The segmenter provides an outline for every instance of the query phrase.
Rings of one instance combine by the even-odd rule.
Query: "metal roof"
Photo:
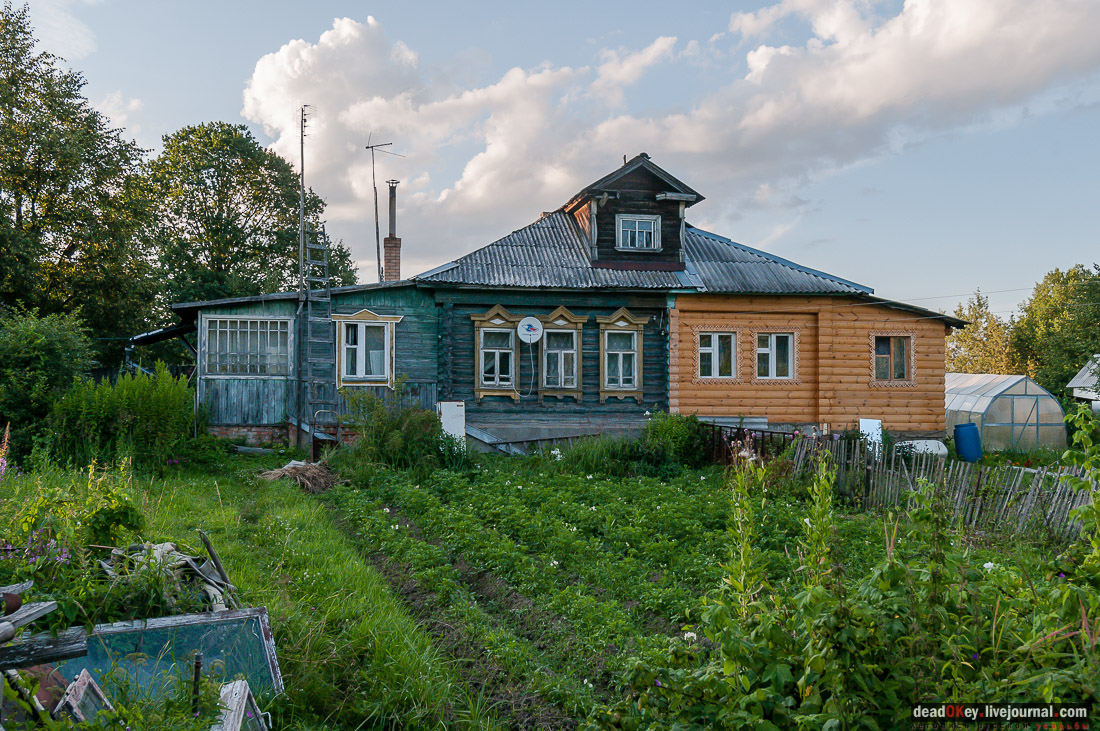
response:
[[[819,271],[814,270],[735,242],[722,236],[704,231],[688,224],[685,228],[683,247],[686,264],[699,278],[703,291],[713,293],[760,294],[872,294],[874,289]]]
[[[585,234],[570,215],[559,209],[493,243],[445,265],[416,276],[415,281],[485,286],[552,288],[692,289],[701,292],[751,294],[871,294],[872,289],[831,275],[801,266],[690,226],[686,226],[683,245],[686,272],[595,268],[589,259]]]
[[[1092,357],[1070,381],[1066,386],[1067,389],[1071,388],[1094,389],[1100,382],[1100,354],[1092,355]]]
[[[450,263],[414,277],[415,281],[469,285],[535,288],[570,288],[678,289],[691,286],[685,272],[625,270],[594,268],[589,260],[585,236],[571,216],[560,209],[542,217],[537,221]]]

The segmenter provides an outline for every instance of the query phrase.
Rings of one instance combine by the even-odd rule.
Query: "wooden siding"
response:
[[[467,419],[474,421],[508,417],[542,421],[562,420],[594,422],[643,417],[644,411],[667,410],[668,379],[667,318],[664,296],[563,292],[518,293],[500,292],[495,296],[461,290],[441,290],[436,294],[441,303],[441,346],[439,350],[440,400],[465,400]],[[482,315],[499,303],[513,315],[546,316],[562,305],[573,314],[585,318],[580,332],[581,394],[579,401],[571,395],[561,397],[546,395],[539,401],[540,350],[522,343],[517,348],[517,379],[518,401],[510,397],[486,396],[479,401],[475,400],[476,356],[474,326],[470,315]],[[610,315],[624,306],[635,316],[649,319],[643,329],[642,374],[643,396],[640,403],[634,398],[612,398],[600,404],[600,326],[594,317]]]
[[[202,405],[207,410],[209,423],[214,426],[229,425],[275,425],[284,423],[291,406],[289,402],[294,392],[292,379],[283,378],[241,378],[223,377],[204,379],[202,385]]]
[[[945,428],[944,395],[944,368],[946,325],[938,320],[841,297],[765,297],[705,295],[678,295],[670,320],[670,410],[712,417],[766,417],[772,424],[813,424],[827,421],[834,430],[850,427],[861,418],[880,418],[888,429],[904,433],[942,432]],[[795,380],[764,382],[756,379],[756,335],[757,331],[798,333],[797,371]],[[872,379],[872,339],[875,334],[912,335],[913,383],[888,385]],[[738,379],[707,381],[698,377],[697,335],[701,331],[735,331],[738,335]]]
[[[433,409],[436,400],[438,321],[437,309],[431,293],[409,286],[334,294],[333,314],[351,314],[367,308],[379,315],[403,315],[402,321],[396,325],[394,337],[395,360],[394,373],[406,379],[406,401]],[[298,407],[297,352],[291,355],[295,374],[291,377],[209,377],[198,371],[200,406],[208,410],[211,425],[266,425],[281,424],[296,413]],[[297,300],[275,300],[204,308],[203,316],[280,317],[295,316]],[[305,342],[304,312],[295,329],[295,348]],[[349,388],[364,388],[385,398],[394,392],[386,386],[349,386]],[[346,406],[339,397],[337,411],[345,414]]]
[[[676,201],[659,201],[655,199],[658,193],[667,191],[669,186],[645,170],[638,169],[613,184],[619,194],[619,198],[609,198],[605,204],[598,206],[596,216],[597,239],[596,243],[597,259],[602,262],[681,262],[681,230],[680,203]],[[660,215],[661,219],[661,250],[657,252],[636,252],[616,250],[616,214]]]

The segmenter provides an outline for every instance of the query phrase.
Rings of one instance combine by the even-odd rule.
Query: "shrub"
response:
[[[669,460],[680,465],[693,468],[698,468],[708,464],[710,455],[707,435],[704,426],[695,414],[687,415],[658,412],[649,419],[643,431],[642,440],[651,451],[663,451]]]
[[[351,460],[362,470],[375,464],[392,468],[430,470],[440,466],[443,449],[443,431],[438,415],[434,412],[404,403],[404,390],[400,382],[392,397],[384,400],[375,394],[357,389],[346,389],[342,391],[347,404],[348,412],[344,419],[357,433],[357,440],[342,458]]]
[[[51,450],[55,458],[77,465],[94,461],[113,462],[129,456],[135,466],[159,471],[186,448],[194,423],[193,409],[194,395],[185,378],[172,376],[163,363],[158,363],[154,374],[123,375],[114,385],[108,382],[77,381],[71,391],[55,403],[51,416],[52,437]]]
[[[5,310],[0,307],[0,425],[11,424],[10,456],[17,460],[29,454],[35,439],[44,433],[45,421],[54,400],[72,385],[74,379],[92,365],[92,344],[80,319],[76,314],[54,314],[40,317],[37,310]]]

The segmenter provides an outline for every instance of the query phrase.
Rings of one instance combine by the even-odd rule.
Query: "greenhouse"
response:
[[[1041,448],[1060,450],[1066,448],[1066,434],[1063,409],[1055,397],[1025,375],[1011,375],[947,373],[945,398],[947,431],[950,436],[956,424],[973,423],[978,426],[983,448],[995,450],[1011,449],[1026,450]]]

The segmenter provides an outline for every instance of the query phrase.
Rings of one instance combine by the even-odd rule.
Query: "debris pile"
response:
[[[336,475],[322,462],[313,463],[294,460],[290,462],[282,468],[266,471],[259,475],[260,479],[273,480],[288,478],[294,480],[306,493],[322,493],[332,488],[337,482]]]

